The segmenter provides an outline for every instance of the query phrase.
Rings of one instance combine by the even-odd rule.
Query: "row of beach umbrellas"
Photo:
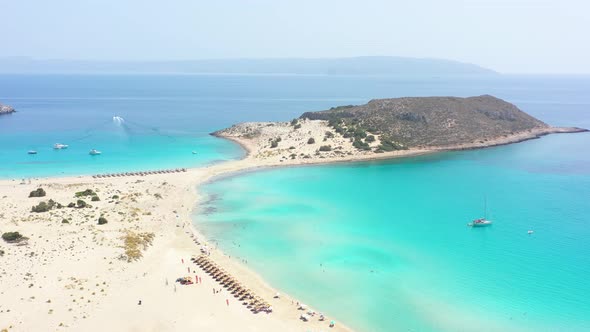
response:
[[[149,171],[133,172],[115,173],[99,174],[91,176],[94,178],[105,178],[114,177],[137,176],[142,176],[159,174],[176,173],[183,172],[187,172],[187,168],[178,168],[176,169],[171,169],[161,170]]]
[[[249,289],[245,287],[224,270],[218,266],[205,255],[202,255],[196,258],[192,258],[193,262],[199,266],[214,279],[221,284],[253,312],[256,313],[262,311],[271,312],[272,310],[271,305],[258,296],[257,296]]]

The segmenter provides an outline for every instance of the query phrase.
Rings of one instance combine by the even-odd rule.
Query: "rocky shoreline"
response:
[[[210,134],[214,136],[229,139],[241,145],[247,152],[247,158],[259,166],[292,165],[387,159],[444,151],[478,149],[523,142],[527,140],[536,139],[549,134],[587,132],[587,129],[572,127],[556,127],[544,126],[497,137],[444,146],[425,146],[405,148],[391,151],[380,151],[381,135],[374,134],[375,140],[369,144],[369,149],[360,149],[354,145],[352,141],[333,131],[326,120],[319,120],[299,119],[295,125],[288,122],[254,122],[238,124]]]

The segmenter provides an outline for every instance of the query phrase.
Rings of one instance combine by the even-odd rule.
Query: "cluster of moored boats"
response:
[[[100,174],[94,175],[91,177],[96,178],[107,178],[114,177],[137,176],[143,176],[161,174],[187,172],[187,168],[178,168],[174,169],[170,169],[150,171],[132,172],[114,173]]]
[[[228,290],[235,297],[239,299],[242,303],[244,305],[254,313],[262,312],[271,313],[272,311],[272,306],[261,298],[255,295],[253,292],[242,285],[228,273],[223,269],[218,266],[205,255],[191,258],[191,260]]]
[[[70,146],[66,144],[56,143],[55,143],[53,147],[54,150],[61,150],[66,149]],[[91,149],[89,153],[91,155],[100,155],[101,153],[102,152],[95,149]],[[36,155],[38,152],[35,150],[30,150],[29,149],[28,154],[32,155]]]

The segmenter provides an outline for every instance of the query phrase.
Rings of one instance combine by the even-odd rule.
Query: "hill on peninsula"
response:
[[[334,107],[325,111],[303,113],[301,117],[313,120],[328,120],[330,126],[342,134],[355,138],[355,132],[368,132],[382,136],[388,140],[409,148],[422,146],[437,147],[491,140],[535,129],[550,128],[547,124],[523,112],[514,105],[503,100],[489,95],[483,95],[469,98],[449,97],[412,97],[372,100],[363,105]]]

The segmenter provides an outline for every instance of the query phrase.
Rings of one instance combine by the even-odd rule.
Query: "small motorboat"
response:
[[[89,154],[92,155],[100,155],[101,153],[101,152],[95,149],[91,149],[93,150],[90,150]]]
[[[59,150],[63,149],[67,149],[68,147],[68,145],[59,143],[55,143],[54,145],[54,149]]]
[[[196,151],[192,151],[192,154],[195,155],[198,153]]]
[[[29,150],[28,153],[28,154],[33,155],[37,154],[37,151],[33,150]]]

